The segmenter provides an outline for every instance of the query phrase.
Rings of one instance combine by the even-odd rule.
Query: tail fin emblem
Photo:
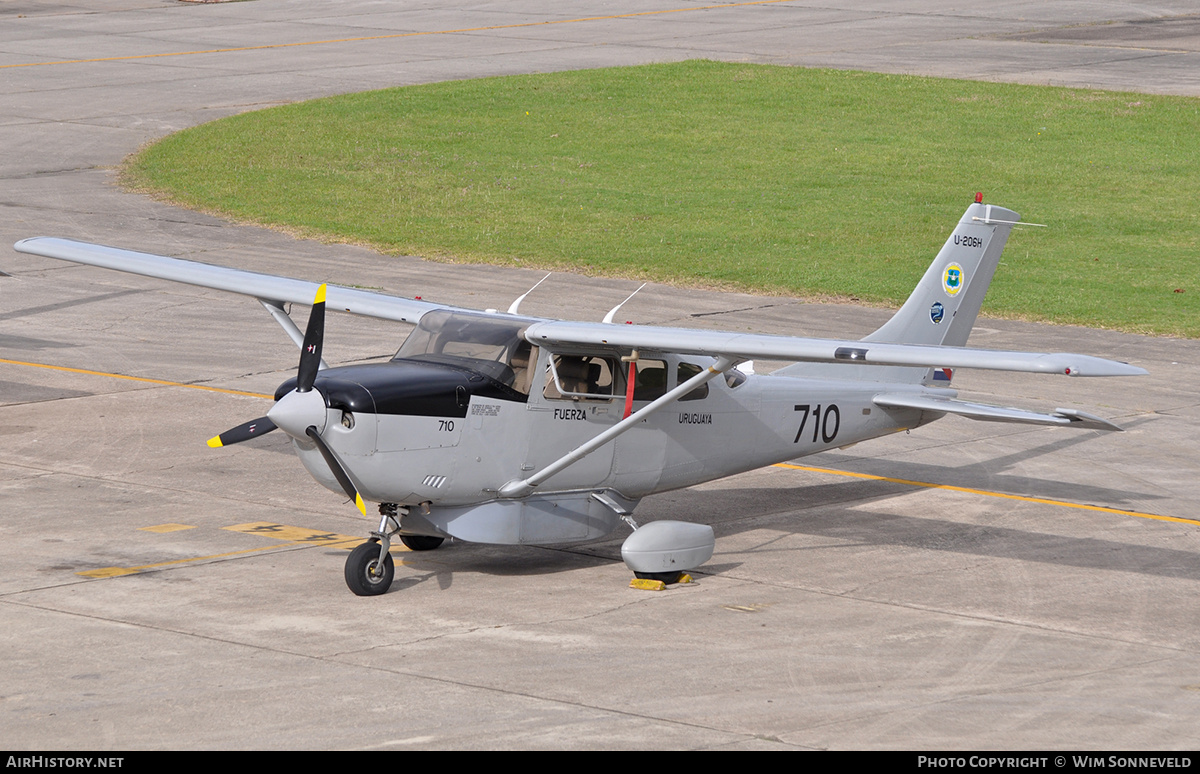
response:
[[[948,265],[943,274],[943,286],[945,291],[949,296],[953,297],[961,290],[963,282],[963,269],[958,263],[952,263]]]

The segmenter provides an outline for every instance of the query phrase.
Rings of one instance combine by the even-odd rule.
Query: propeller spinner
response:
[[[320,366],[324,331],[326,285],[322,284],[316,294],[305,332],[298,368],[296,388],[279,399],[266,416],[231,429],[209,440],[208,445],[214,448],[232,445],[280,428],[291,437],[314,442],[341,487],[362,513],[366,514],[365,503],[343,465],[321,435],[325,428],[327,415],[325,397],[313,387]]]

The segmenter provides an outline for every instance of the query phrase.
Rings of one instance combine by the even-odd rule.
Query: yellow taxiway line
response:
[[[302,546],[319,546],[349,549],[360,543],[365,542],[363,538],[268,522],[254,522],[221,528],[225,530],[245,534],[258,535],[284,541],[254,548],[128,567],[107,567],[77,572],[80,576],[92,578],[116,577],[174,566],[241,556],[264,551]],[[154,532],[177,531],[191,527],[186,525],[171,524],[142,528]],[[404,545],[396,545],[391,548],[392,554],[410,551]],[[406,562],[396,561],[402,565]]]
[[[67,367],[4,359],[0,359],[0,364],[23,366],[53,370],[63,372],[106,377],[164,386],[172,386],[235,395],[272,399],[275,397],[271,395],[201,385],[138,377],[119,374]]]
[[[775,467],[870,480],[883,481],[917,487],[953,491],[990,497],[1085,510],[1200,526],[1200,520],[1181,518],[1066,501],[1009,494],[987,490],[888,477],[861,473],[798,465],[790,463],[778,463]]]
[[[304,541],[294,541],[289,543],[269,545],[255,548],[204,556],[179,559],[131,567],[109,567],[77,572],[76,574],[84,577],[97,578],[117,577],[165,567],[226,558],[270,550],[279,549],[302,545],[314,545],[310,542]],[[362,542],[362,538],[355,538],[353,542]],[[326,545],[336,545],[327,543]]]
[[[88,63],[109,62],[249,51],[374,41],[437,35],[458,34],[610,20],[667,14],[782,3],[792,0],[747,0],[743,2],[736,2],[690,7],[634,12],[610,15],[452,29],[423,31],[345,38],[198,50],[80,59],[74,59],[0,65],[0,69]]]

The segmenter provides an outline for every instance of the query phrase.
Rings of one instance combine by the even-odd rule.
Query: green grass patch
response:
[[[1200,195],[1200,99],[770,66],[693,62],[451,82],[348,95],[239,115],[171,135],[128,162],[125,181],[191,207],[327,240],[369,244],[386,253],[549,268],[754,291],[899,304],[911,290],[976,191],[1051,228],[1014,231],[984,308],[986,314],[1200,338],[1200,244],[1196,213]]]

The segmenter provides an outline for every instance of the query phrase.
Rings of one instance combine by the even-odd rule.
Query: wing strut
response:
[[[677,399],[725,372],[737,363],[735,359],[722,356],[713,365],[655,400],[526,479],[513,479],[499,488],[498,495],[504,498],[519,498],[527,496],[541,483],[627,431],[642,420],[666,407]],[[632,391],[633,385],[628,385],[627,390]]]
[[[268,300],[261,298],[256,298],[260,303],[272,316],[299,348],[303,349],[304,343],[304,335],[283,308],[282,304],[273,300]],[[321,358],[318,369],[323,370],[328,368],[327,363]]]

